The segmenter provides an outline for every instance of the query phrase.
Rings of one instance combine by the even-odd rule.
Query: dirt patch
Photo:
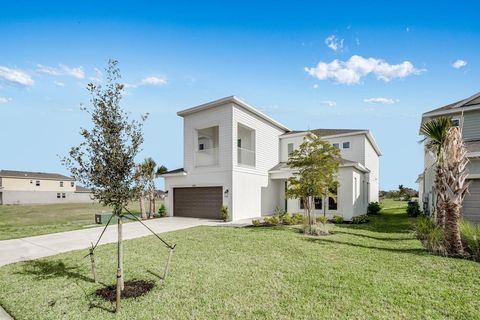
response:
[[[149,292],[155,285],[153,281],[139,280],[132,280],[124,282],[124,289],[121,294],[121,298],[133,298],[142,296]],[[102,288],[96,290],[96,295],[108,301],[112,301],[112,302],[116,300],[116,285],[113,285]]]

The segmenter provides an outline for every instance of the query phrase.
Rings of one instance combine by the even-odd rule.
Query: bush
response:
[[[342,224],[344,220],[343,216],[335,214],[333,215],[333,219],[332,219],[335,224]]]
[[[254,227],[258,227],[262,225],[259,219],[254,219],[252,220],[252,224]]]
[[[274,216],[278,216],[280,219],[281,221],[283,218],[287,213],[287,211],[277,206],[274,211]]]
[[[380,206],[379,202],[371,202],[368,204],[367,213],[369,215],[377,215],[381,210],[381,204]]]
[[[464,246],[465,251],[469,253],[474,260],[480,260],[480,226],[464,220],[462,220],[460,226],[460,231],[462,242]]]
[[[295,213],[292,218],[293,218],[294,225],[295,224],[300,224],[304,222],[304,217],[302,213]]]
[[[329,233],[328,229],[326,224],[322,224],[318,225],[310,225],[312,226],[304,225],[302,228],[303,233],[306,234],[316,236],[328,235]]]
[[[422,212],[420,209],[420,206],[418,202],[416,201],[409,201],[408,203],[407,212],[408,216],[412,217],[416,217],[423,213]]]
[[[320,216],[316,218],[316,222],[319,223],[323,224],[327,223],[327,218],[324,216]]]
[[[229,216],[229,214],[228,207],[226,206],[222,206],[221,213],[221,217],[224,222],[228,220]]]
[[[422,217],[414,224],[414,228],[417,239],[419,239],[424,247],[429,251],[436,254],[440,254],[444,255],[446,252],[444,233],[442,229],[433,222],[430,218],[426,217]]]
[[[356,216],[351,219],[352,224],[361,224],[369,222],[369,219],[367,215],[365,214],[357,216]]]
[[[278,216],[268,216],[264,217],[264,222],[266,226],[276,226],[280,224],[280,220]]]
[[[167,214],[166,208],[164,204],[162,203],[158,210],[158,215],[159,213],[160,217],[165,217]]]
[[[291,225],[295,224],[294,221],[295,223],[293,216],[289,213],[285,213],[281,218],[281,223],[285,225]]]

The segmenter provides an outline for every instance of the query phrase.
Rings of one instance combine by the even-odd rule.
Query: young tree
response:
[[[286,193],[286,197],[300,199],[303,201],[309,232],[311,232],[311,227],[315,222],[315,218],[312,212],[314,205],[314,198],[323,197],[330,194],[330,190],[338,186],[337,177],[338,170],[340,163],[340,151],[329,143],[309,134],[299,148],[293,151],[289,157],[288,164],[294,172],[292,177],[288,179],[288,189]]]
[[[455,255],[463,255],[463,247],[460,235],[460,227],[461,209],[465,195],[467,191],[469,184],[466,180],[468,174],[467,169],[468,160],[467,156],[467,151],[462,137],[461,130],[457,127],[452,127],[448,130],[445,142],[444,151],[444,166],[445,175],[442,176],[442,183],[445,190],[445,228],[445,238],[447,242],[447,249],[450,254]]]
[[[126,112],[121,108],[120,103],[124,86],[118,81],[121,78],[117,60],[110,60],[106,69],[105,85],[88,84],[87,88],[91,96],[91,108],[81,107],[91,115],[92,125],[90,129],[81,129],[81,135],[83,139],[79,146],[72,147],[68,156],[64,158],[62,162],[71,172],[74,178],[92,189],[94,196],[101,204],[112,207],[114,213],[118,219],[117,272],[117,311],[119,310],[121,293],[124,287],[122,229],[123,208],[133,199],[137,196],[135,172],[136,165],[134,158],[138,153],[143,140],[142,127],[147,115],[141,117],[139,121],[130,121]]]
[[[156,162],[151,158],[146,158],[141,165],[143,177],[146,182],[146,188],[148,196],[149,202],[149,218],[152,218],[156,210],[155,201],[156,192],[155,183],[155,178],[167,171],[166,167],[162,166],[157,167]]]
[[[142,220],[148,219],[147,218],[145,204],[144,199],[145,201],[145,192],[147,185],[143,175],[142,169],[142,165],[137,165],[135,171],[135,181],[136,185],[135,185],[137,193],[137,197],[139,201],[141,216]]]
[[[435,214],[436,218],[435,220],[438,225],[443,228],[445,224],[446,191],[442,180],[444,179],[445,173],[443,162],[444,162],[444,154],[443,150],[444,148],[448,130],[452,127],[452,122],[450,118],[446,117],[440,117],[431,120],[423,124],[421,128],[421,132],[425,137],[426,146],[427,150],[433,154],[436,166],[435,184],[436,196],[436,207]]]

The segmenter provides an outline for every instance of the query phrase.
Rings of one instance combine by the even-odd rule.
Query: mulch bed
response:
[[[132,280],[124,282],[124,289],[121,294],[121,298],[133,298],[142,296],[149,292],[155,285],[153,281],[139,280]],[[116,300],[116,285],[113,285],[102,288],[96,290],[96,295],[108,301],[112,302]]]

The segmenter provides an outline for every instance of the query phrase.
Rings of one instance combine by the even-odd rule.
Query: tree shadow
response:
[[[422,248],[392,248],[372,246],[365,245],[354,243],[348,242],[344,242],[336,240],[324,238],[314,238],[311,237],[303,239],[306,241],[312,242],[320,244],[330,243],[355,247],[369,249],[373,249],[388,252],[400,253],[404,253],[418,255],[424,255],[429,254]]]
[[[367,223],[363,224],[343,224],[337,225],[337,227],[355,230],[355,229],[381,233],[412,233],[412,223],[414,222],[414,218],[410,218],[405,214],[380,214],[375,216],[369,216],[371,221]]]
[[[23,269],[24,270],[16,272],[16,274],[29,275],[34,275],[36,280],[42,280],[56,278],[66,278],[80,280],[87,282],[94,282],[93,279],[82,274],[78,271],[80,267],[76,266],[67,266],[64,262],[59,260],[50,261],[34,260],[24,262]]]
[[[415,240],[415,238],[411,237],[408,238],[404,237],[379,237],[373,236],[357,233],[347,232],[335,230],[334,234],[342,234],[349,235],[366,238],[374,240],[387,241],[404,241]]]

